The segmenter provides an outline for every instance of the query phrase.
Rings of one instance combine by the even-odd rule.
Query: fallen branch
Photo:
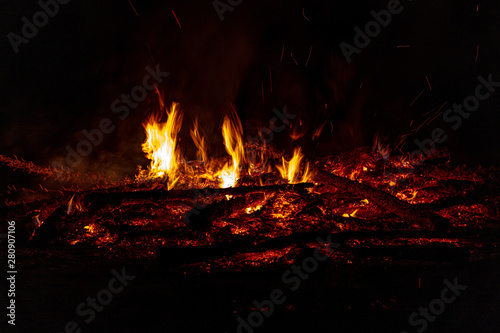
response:
[[[366,198],[378,206],[396,215],[410,223],[415,224],[425,229],[431,229],[441,231],[449,228],[449,222],[444,218],[430,211],[416,207],[395,197],[388,193],[355,181],[319,170],[316,170],[316,179],[325,185],[329,185],[340,188],[360,197]]]
[[[288,191],[302,191],[315,185],[311,183],[302,183],[298,184],[275,185],[263,186],[253,186],[219,189],[207,188],[203,189],[173,190],[168,191],[163,189],[143,190],[127,192],[117,191],[94,191],[83,195],[83,202],[88,203],[95,203],[106,204],[119,203],[124,200],[138,200],[143,199],[147,200],[168,199],[191,199],[196,197],[198,193],[208,196],[233,195],[235,196],[242,195],[247,195],[252,193],[263,192]]]

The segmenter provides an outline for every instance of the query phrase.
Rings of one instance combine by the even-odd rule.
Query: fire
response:
[[[182,115],[179,109],[179,103],[172,103],[170,111],[166,111],[168,118],[166,122],[162,123],[160,121],[161,117],[153,116],[150,119],[144,126],[147,136],[146,141],[142,144],[142,148],[151,163],[149,170],[149,177],[154,178],[164,177],[165,175],[169,177],[169,184],[173,185],[176,181],[176,174],[179,167],[180,153],[177,146],[177,136],[182,124]]]
[[[391,152],[390,149],[389,145],[384,145],[383,142],[378,133],[374,136],[373,145],[373,151],[375,151],[385,160],[389,157]]]
[[[301,182],[308,182],[311,178],[311,174],[309,170],[309,164],[310,163],[306,162],[304,170],[300,179],[300,168],[303,157],[300,146],[299,148],[295,148],[293,156],[290,161],[286,161],[284,157],[282,159],[282,166],[277,166],[277,168],[281,174],[282,178],[288,180],[289,183],[294,184]]]
[[[261,209],[262,207],[262,205],[258,205],[255,207],[247,207],[245,210],[246,214],[250,214]]]
[[[356,214],[359,209],[357,209],[353,211],[353,212],[349,214],[345,213],[341,215],[346,218],[357,217],[357,215]]]
[[[226,163],[218,175],[222,183],[221,187],[224,188],[233,187],[236,183],[240,174],[240,165],[244,160],[244,148],[242,139],[243,131],[241,122],[233,108],[232,116],[233,120],[226,116],[223,121],[222,132],[224,140],[224,144],[227,152],[231,157],[231,164]]]
[[[324,127],[326,124],[326,122],[325,122],[321,124],[314,132],[312,136],[313,141],[314,140],[319,139],[320,136],[322,132]]]
[[[198,150],[197,155],[198,161],[186,161],[181,155],[178,143],[183,116],[178,103],[172,103],[170,110],[166,108],[162,97],[157,91],[159,98],[159,107],[163,112],[153,114],[143,125],[146,133],[146,140],[141,146],[147,158],[151,160],[148,170],[140,170],[137,179],[139,180],[160,178],[167,181],[168,190],[177,187],[192,187],[217,186],[223,188],[235,187],[242,174],[254,176],[272,172],[271,163],[266,163],[274,154],[272,149],[268,150],[265,145],[259,147],[254,142],[247,155],[243,139],[243,127],[235,109],[231,108],[231,113],[223,118],[222,127],[223,144],[230,159],[224,163],[219,159],[211,159],[208,155],[208,145],[200,130],[198,119],[195,118],[190,134],[193,141]],[[308,162],[303,163],[304,157],[300,147],[295,149],[292,159],[288,161],[282,158],[282,166],[276,166],[282,177],[292,184],[311,181],[312,177]],[[161,121],[166,114],[166,121]],[[245,155],[249,156],[248,161]]]
[[[303,137],[306,133],[306,129],[301,120],[299,118],[298,123],[299,124],[294,124],[296,125],[292,126],[292,130],[290,134],[290,139],[291,137],[292,141],[295,141]]]
[[[202,161],[203,162],[208,162],[207,147],[204,139],[201,135],[198,124],[198,118],[195,118],[194,125],[193,129],[190,132],[193,141],[198,149],[197,155],[198,159]]]

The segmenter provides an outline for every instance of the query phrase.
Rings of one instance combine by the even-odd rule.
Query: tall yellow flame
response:
[[[180,153],[177,147],[177,136],[182,124],[182,115],[179,109],[179,103],[172,103],[170,112],[165,109],[168,117],[167,121],[163,123],[159,123],[160,117],[152,116],[144,126],[147,136],[146,141],[142,144],[142,148],[145,153],[147,158],[151,160],[149,171],[149,177],[155,178],[162,177],[166,175],[169,177],[169,183],[175,184],[176,174],[179,167]]]
[[[302,173],[302,177],[300,177],[300,166],[304,156],[303,155],[300,147],[294,149],[293,156],[290,161],[286,161],[286,159],[282,156],[282,166],[277,166],[282,178],[288,180],[289,183],[294,184],[302,182],[306,182],[310,180],[312,175],[309,170],[309,164],[307,161],[304,168],[304,170]]]
[[[224,140],[225,149],[232,159],[231,166],[227,162],[221,171],[219,171],[218,175],[222,183],[221,186],[223,188],[234,187],[240,175],[240,165],[244,160],[244,147],[242,139],[243,133],[241,122],[234,109],[232,109],[232,119],[226,116],[224,118],[222,128],[222,132]]]

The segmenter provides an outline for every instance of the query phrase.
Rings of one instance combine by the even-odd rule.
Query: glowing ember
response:
[[[402,192],[397,192],[395,196],[403,200],[407,201],[411,203],[415,203],[412,201],[414,201],[418,193],[418,190],[413,190],[409,189],[409,190]]]
[[[359,209],[357,209],[352,212],[353,213],[348,214],[346,213],[342,214],[343,217],[348,218],[353,217],[357,217],[356,214]]]
[[[258,205],[255,207],[247,207],[245,210],[246,214],[250,214],[261,209],[262,207],[262,205]]]
[[[95,226],[91,224],[83,227],[85,228],[83,229],[86,229],[88,233],[93,234],[95,231]]]

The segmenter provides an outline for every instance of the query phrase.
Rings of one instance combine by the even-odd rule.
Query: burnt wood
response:
[[[390,212],[395,214],[406,221],[426,229],[441,231],[448,230],[450,223],[446,219],[424,208],[418,208],[388,193],[349,179],[325,172],[321,170],[317,170],[315,174],[316,179],[325,185],[340,188],[360,197],[365,197],[378,206]]]

